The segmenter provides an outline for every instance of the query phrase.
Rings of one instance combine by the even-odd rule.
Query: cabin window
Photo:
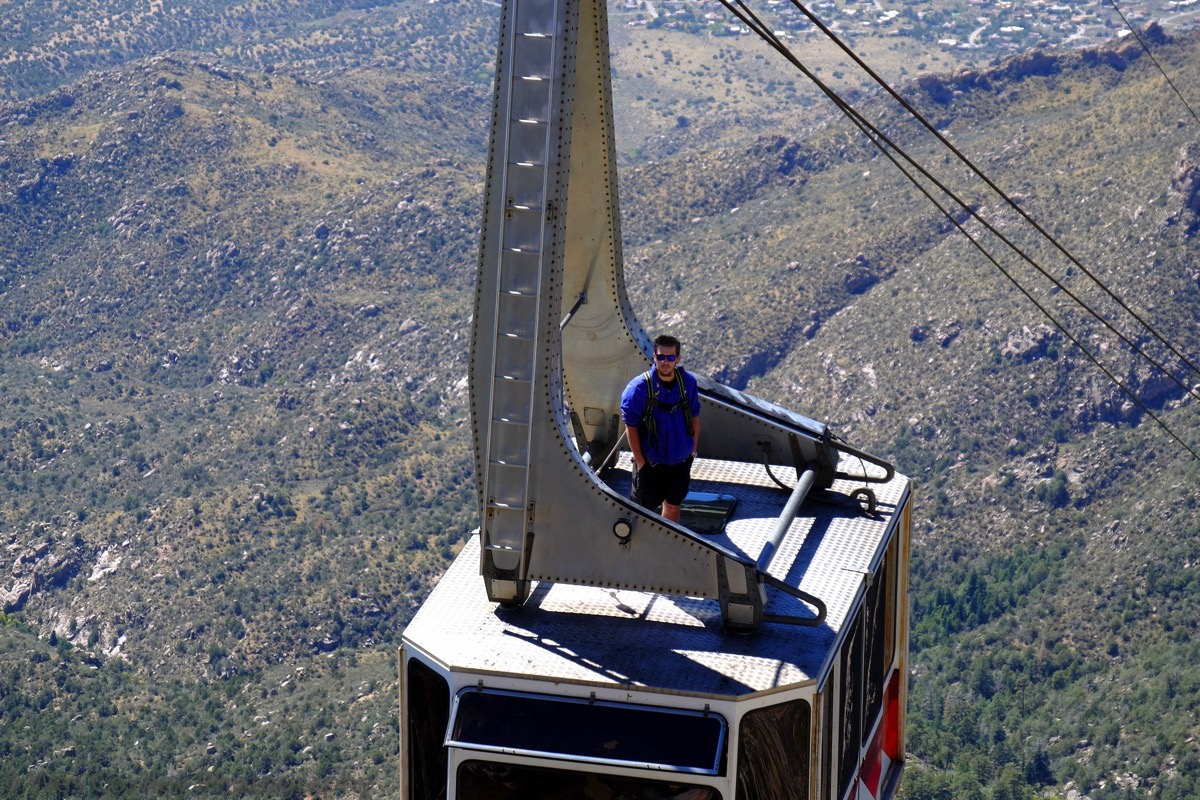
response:
[[[886,678],[895,652],[893,627],[894,613],[894,588],[893,575],[895,540],[893,540],[865,598],[864,611],[866,617],[864,631],[867,638],[865,660],[864,691],[865,701],[862,745],[865,746],[872,733],[872,728],[882,709]]]
[[[408,707],[408,765],[409,797],[413,800],[441,800],[447,796],[447,751],[444,740],[449,721],[450,691],[446,680],[418,659],[413,658],[408,661],[406,696]]]
[[[720,792],[712,787],[671,780],[652,780],[640,778],[476,760],[469,760],[460,765],[457,774],[457,800],[579,800],[625,800],[629,798],[653,798],[657,800],[723,800]]]
[[[842,702],[839,724],[840,739],[838,797],[844,797],[858,768],[863,734],[862,716],[863,708],[863,644],[862,627],[863,611],[861,607],[852,622],[840,655],[840,695]]]
[[[893,538],[866,593],[862,604],[851,622],[839,658],[838,687],[840,702],[838,765],[838,797],[844,797],[860,766],[862,753],[876,732],[876,725],[882,718],[889,678],[897,652],[896,626],[897,614],[897,540]],[[826,725],[825,736],[831,733]]]
[[[739,729],[738,748],[737,800],[807,800],[809,796],[809,783],[811,708],[806,700],[795,700],[749,712],[743,716]]]
[[[458,694],[450,745],[466,748],[573,758],[596,762],[716,775],[722,768],[726,723],[719,714],[508,691],[467,689]]]

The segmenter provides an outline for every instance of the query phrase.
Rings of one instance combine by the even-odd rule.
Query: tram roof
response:
[[[770,574],[822,600],[828,609],[825,620],[815,628],[769,622],[750,635],[725,633],[719,601],[602,587],[538,583],[523,607],[504,610],[488,600],[479,570],[479,536],[473,535],[406,630],[404,640],[455,672],[530,678],[544,681],[733,699],[823,680],[831,657],[853,615],[864,577],[874,571],[910,497],[908,478],[896,474],[889,482],[870,485],[877,498],[876,514],[870,517],[856,500],[830,505],[809,497],[772,562]],[[756,560],[768,539],[790,494],[777,486],[760,465],[698,459],[693,468],[692,491],[733,494],[739,503],[725,531],[712,537],[725,546]],[[768,587],[767,613],[811,617],[814,611],[800,601]],[[628,454],[605,478],[617,490],[629,488]],[[864,484],[838,480],[830,489],[835,494],[847,495]]]

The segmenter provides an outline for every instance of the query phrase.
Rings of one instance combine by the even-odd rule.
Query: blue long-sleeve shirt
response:
[[[651,381],[656,399],[654,414],[654,436],[650,434],[643,422],[648,401],[645,373],[639,374],[630,381],[623,392],[621,402],[622,419],[627,426],[637,428],[644,456],[653,464],[678,464],[691,456],[694,449],[694,439],[687,427],[687,419],[681,407],[671,410],[681,401],[679,384],[682,379],[692,417],[699,418],[700,402],[695,377],[680,368],[676,373],[676,379],[670,383],[662,383],[655,370],[651,370]]]

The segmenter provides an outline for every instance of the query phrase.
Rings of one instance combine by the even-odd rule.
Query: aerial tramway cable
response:
[[[1128,345],[1135,352],[1195,398],[1200,396],[1063,285],[1020,248],[997,230],[975,210],[923,167],[803,64],[762,22],[741,0],[720,0],[725,7],[813,82],[930,201],[1020,291],[1082,352],[1120,389],[1174,439],[1199,461],[1200,454],[1181,439],[1091,352],[1074,336],[1007,270],[999,263],[931,193],[928,189],[898,162],[893,152],[900,156],[977,221]],[[791,0],[878,82],[965,164],[1037,230],[1134,317],[1185,364],[1195,372],[1200,370],[1126,304],[1027,214],[888,85],[796,0]]]
[[[1110,3],[1139,43],[1146,54],[1158,69],[1181,102],[1195,120],[1200,124],[1200,119],[1166,72],[1160,63],[1151,51],[1147,43],[1126,17],[1118,5],[1117,0],[1109,0]]]
[[[901,95],[814,14],[798,0],[789,0],[799,10],[915,119],[932,134],[971,171],[1074,265],[1078,268],[1124,310],[1137,321],[1195,374],[1200,375],[1200,368],[1182,353],[1114,292],[1012,199]],[[1093,309],[1014,246],[1019,254],[1098,321],[1124,341],[1134,352],[1150,361],[1157,369],[1191,394],[1195,394],[1193,390],[1174,377],[1173,373],[1147,356],[1142,350],[1105,318]]]

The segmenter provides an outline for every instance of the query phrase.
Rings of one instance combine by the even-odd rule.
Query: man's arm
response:
[[[640,439],[640,435],[636,427],[627,425],[626,430],[628,440],[633,459],[638,469],[642,469],[646,462],[642,449]]]
[[[700,433],[700,415],[701,407],[699,393],[695,378],[690,373],[684,372],[683,377],[687,384],[691,414],[693,446],[691,455],[695,457],[698,452]]]
[[[620,405],[622,418],[626,426],[626,434],[635,465],[639,470],[645,465],[646,460],[637,427],[645,412],[645,405],[648,401],[645,388],[644,376],[640,375],[630,380],[623,392]]]

